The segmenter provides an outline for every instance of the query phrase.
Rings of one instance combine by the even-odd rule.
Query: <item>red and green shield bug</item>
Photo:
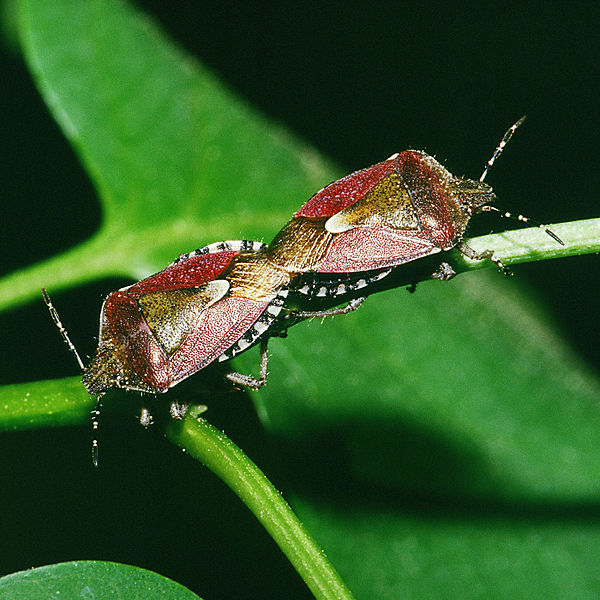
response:
[[[83,383],[90,394],[97,395],[97,407],[94,413],[94,429],[97,429],[98,408],[102,395],[112,387],[154,393],[162,393],[213,362],[227,360],[253,345],[261,338],[261,377],[257,379],[240,373],[232,372],[225,376],[241,385],[258,388],[265,382],[267,365],[266,333],[277,318],[288,292],[289,275],[266,259],[265,244],[248,241],[228,241],[210,245],[180,257],[165,269],[141,281],[109,294],[101,308],[99,342],[95,355],[87,367],[83,364],[45,290],[43,296],[52,317],[83,371]],[[94,439],[93,452],[94,464],[97,464],[97,443]],[[171,412],[177,416],[182,411],[175,405]],[[145,423],[151,419],[146,412]]]
[[[491,187],[484,182],[488,171],[524,118],[524,116],[506,132],[478,181],[454,176],[433,158],[422,151],[408,150],[394,155],[382,162],[351,174],[326,186],[311,198],[293,217],[271,243],[267,254],[273,262],[295,273],[330,274],[345,274],[346,278],[334,277],[315,277],[312,283],[303,283],[297,290],[303,293],[318,296],[337,295],[363,288],[389,274],[392,268],[430,255],[456,248],[472,259],[488,258],[506,272],[505,268],[490,250],[478,254],[462,240],[472,215],[484,211],[500,211],[491,205],[496,198]],[[558,242],[562,243],[558,237],[543,226],[539,225]],[[440,278],[448,278],[452,273],[441,274]],[[527,218],[520,215],[517,219],[527,222]]]

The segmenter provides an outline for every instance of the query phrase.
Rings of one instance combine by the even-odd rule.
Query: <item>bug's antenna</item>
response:
[[[105,393],[100,393],[97,397],[96,405],[95,409],[91,411],[92,417],[92,427],[93,431],[92,450],[92,460],[93,466],[97,468],[99,463],[98,458],[98,435],[99,419],[101,403],[101,399]]]
[[[85,367],[81,359],[79,354],[71,340],[66,329],[63,325],[57,312],[53,305],[49,296],[45,288],[42,288],[42,293],[43,299],[50,313],[51,317],[58,329],[64,341],[74,355],[82,371],[85,371]]]
[[[500,155],[518,127],[526,120],[526,116],[524,115],[514,124],[507,130],[499,144],[495,150],[492,156],[487,163],[481,176],[479,180],[481,182],[483,182],[489,170]]]
[[[492,211],[500,213],[502,217],[516,220],[536,226],[543,230],[544,232],[561,245],[565,243],[553,232],[544,225],[530,218],[520,214],[514,215],[507,211],[504,212],[493,206],[487,205],[480,208],[483,211]],[[526,120],[525,114],[514,124],[507,130],[492,156],[487,163],[481,176],[479,181],[483,182],[489,170],[500,155],[518,127]]]
[[[45,288],[42,288],[42,294],[44,302],[48,308],[51,317],[58,329],[64,341],[67,345],[69,349],[74,355],[82,371],[85,371],[85,367],[81,358],[77,350],[71,340],[66,329],[61,322],[58,312],[53,305],[50,297]],[[96,408],[92,412],[92,427],[93,431],[92,450],[92,461],[95,467],[98,467],[98,438],[97,434],[99,425],[99,419],[101,399],[104,394],[103,392],[97,396]]]
[[[508,211],[504,212],[494,206],[486,205],[480,208],[483,211],[491,211],[498,212],[503,218],[507,218],[516,220],[533,225],[541,229],[548,235],[553,239],[560,244],[564,246],[564,242],[553,232],[544,225],[537,221],[525,216],[520,214],[514,215]]]

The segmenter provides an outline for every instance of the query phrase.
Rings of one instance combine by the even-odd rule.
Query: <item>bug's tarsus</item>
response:
[[[359,297],[351,300],[343,307],[328,310],[318,311],[292,311],[292,316],[300,319],[307,318],[327,317],[347,314],[358,309],[367,297]]]
[[[267,350],[269,337],[265,337],[260,340],[261,363],[260,378],[255,378],[251,376],[237,372],[232,372],[225,374],[226,378],[235,383],[251,389],[257,390],[261,388],[266,382],[268,374],[268,354]]]
[[[512,271],[507,267],[495,256],[493,251],[488,249],[482,252],[478,252],[469,246],[464,242],[462,242],[457,245],[457,249],[464,255],[473,260],[489,260],[493,263],[503,272],[506,277],[509,277],[513,275]]]
[[[170,405],[170,414],[172,418],[178,420],[182,420],[185,416],[188,410],[188,404],[181,404],[177,401],[173,401]]]
[[[502,211],[494,206],[486,205],[481,208],[482,211],[493,212],[498,212],[501,217],[520,221],[524,223],[530,224],[539,228],[558,243],[564,246],[564,242],[556,234],[541,223],[535,220],[521,214],[515,215],[507,211]]]
[[[517,129],[525,120],[526,116],[524,115],[514,124],[507,130],[502,139],[495,150],[492,156],[488,161],[480,178],[478,181],[483,182],[489,170],[500,155],[507,144]]]
[[[447,281],[453,278],[457,274],[448,262],[443,261],[438,267],[431,275],[431,278],[442,281]]]
[[[141,410],[139,419],[140,425],[146,428],[153,424],[153,417],[148,408],[144,407]]]
[[[49,311],[51,317],[58,329],[64,341],[74,355],[82,371],[85,371],[85,367],[81,358],[77,350],[71,340],[66,329],[63,325],[57,311],[53,305],[50,297],[45,288],[42,288],[42,297]]]

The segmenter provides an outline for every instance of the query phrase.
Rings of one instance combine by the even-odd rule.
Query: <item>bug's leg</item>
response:
[[[447,281],[453,278],[456,274],[453,268],[446,262],[442,262],[438,267],[435,272],[431,273],[431,278],[443,281]]]
[[[457,247],[459,251],[472,260],[482,260],[487,259],[494,263],[507,277],[512,276],[512,273],[509,268],[504,265],[499,259],[495,257],[493,251],[489,249],[479,253],[470,247],[464,242],[460,242]]]
[[[264,337],[260,343],[261,361],[260,378],[255,378],[251,376],[236,372],[232,372],[225,374],[225,377],[231,381],[240,385],[256,390],[260,389],[266,382],[268,371],[268,355],[267,351],[268,341],[269,337]]]
[[[208,410],[207,405],[197,405],[181,404],[176,401],[172,401],[169,407],[170,414],[173,419],[182,420],[187,415],[191,415],[192,418],[197,418],[204,412]],[[147,409],[142,409],[142,416],[146,412],[150,417],[150,422],[147,424],[152,424],[153,420],[151,415],[148,413]],[[142,425],[146,425],[143,422]]]
[[[359,297],[349,301],[345,306],[333,309],[320,311],[290,311],[290,316],[298,318],[303,318],[326,317],[347,314],[356,310],[364,301],[367,297]]]
[[[180,420],[183,419],[188,409],[188,404],[180,404],[176,401],[171,402],[169,409],[171,416],[174,419]]]
[[[148,409],[144,407],[141,409],[139,421],[142,426],[147,428],[149,426],[153,424],[153,419],[152,415]]]

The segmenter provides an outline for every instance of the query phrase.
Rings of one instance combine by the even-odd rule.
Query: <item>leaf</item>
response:
[[[286,340],[272,340],[269,386],[254,396],[259,415],[275,446],[280,465],[277,476],[298,511],[357,597],[377,598],[457,596],[474,599],[482,596],[543,598],[594,597],[600,587],[597,570],[600,438],[598,377],[570,347],[536,298],[522,292],[517,278],[506,280],[495,273],[468,273],[451,282],[424,282],[413,296],[400,289],[373,296],[355,315],[295,326]],[[153,25],[122,2],[25,1],[21,23],[28,59],[48,104],[84,162],[97,187],[104,210],[104,224],[95,238],[70,252],[5,279],[0,284],[0,300],[5,308],[32,297],[42,285],[58,289],[109,275],[140,277],[164,265],[179,253],[219,238],[254,237],[269,239],[297,206],[334,175],[328,163],[231,96],[214,77],[173,47]],[[28,416],[18,421],[19,404],[29,390],[34,419],[44,419],[53,397],[72,423],[82,422],[91,401],[71,378],[61,392],[80,401],[81,413],[71,414],[57,388],[62,382],[11,386],[0,391],[10,427],[25,428]],[[235,364],[249,373],[257,368],[253,350]],[[226,421],[227,430],[248,428],[243,415]],[[175,537],[161,553],[179,555],[181,541]],[[193,519],[198,528],[208,527],[201,510]],[[169,469],[178,473],[181,466],[175,457]],[[209,501],[201,495],[193,498],[195,506]],[[190,527],[185,536],[193,538],[201,534]],[[213,419],[217,407],[209,406],[208,418]]]
[[[72,0],[50,3],[24,0],[21,4],[21,33],[26,56],[46,101],[96,185],[104,211],[102,229],[89,242],[61,256],[4,279],[0,284],[0,307],[8,307],[38,294],[42,285],[56,289],[108,275],[125,275],[138,279],[164,266],[182,252],[221,238],[272,236],[289,214],[292,206],[299,205],[310,193],[331,179],[332,167],[313,151],[233,97],[209,72],[168,43],[160,31],[146,19],[137,17],[125,3],[114,1],[82,3]]]
[[[357,598],[442,597],[476,598],[488,593],[500,598],[524,595],[529,598],[593,597],[599,588],[597,571],[599,532],[597,513],[600,490],[600,385],[575,353],[553,332],[552,325],[531,302],[513,297],[515,282],[491,273],[462,275],[453,282],[423,283],[413,296],[397,289],[371,298],[353,315],[299,325],[273,344],[270,371],[276,375],[258,397],[259,408],[285,459],[292,505],[319,540]]]
[[[0,598],[15,600],[53,600],[58,597],[64,600],[82,600],[98,598],[105,600],[145,600],[162,599],[192,600],[200,598],[181,585],[156,573],[132,566],[102,561],[78,561],[55,564],[15,573],[0,579]]]
[[[356,598],[529,598],[595,598],[600,588],[598,570],[600,534],[596,509],[586,506],[502,504],[476,501],[461,503],[423,497],[421,502],[404,503],[397,496],[392,503],[389,498],[376,510],[373,505],[332,507],[331,503],[295,498],[293,504],[309,529],[318,528],[319,536],[334,564],[340,565],[340,573],[351,587]]]
[[[553,330],[551,321],[538,314],[534,302],[515,298],[515,280],[504,280],[496,273],[464,274],[450,282],[423,282],[412,296],[401,289],[389,291],[368,299],[354,315],[297,325],[285,340],[274,340],[270,370],[277,375],[258,396],[273,434],[314,442],[321,437],[338,439],[340,456],[358,483],[383,485],[403,491],[466,495],[558,499],[586,501],[600,494],[600,462],[589,458],[600,451],[599,381]],[[250,358],[242,357],[245,364],[250,367]]]

